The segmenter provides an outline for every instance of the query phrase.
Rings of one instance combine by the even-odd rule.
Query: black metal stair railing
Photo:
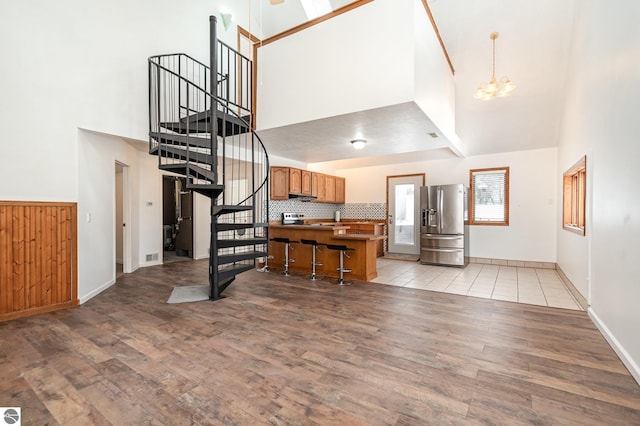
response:
[[[265,147],[251,126],[251,61],[215,38],[215,18],[212,43],[216,48],[212,58],[216,71],[212,77],[211,68],[184,54],[159,55],[149,58],[149,83],[150,153],[158,156],[159,168],[188,177],[186,187],[212,198],[211,219],[210,298],[217,299],[236,274],[255,267],[256,259],[266,256],[268,237],[268,182],[269,162]],[[211,78],[215,78],[215,92],[211,91]]]

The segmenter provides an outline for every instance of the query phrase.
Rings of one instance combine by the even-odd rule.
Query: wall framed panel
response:
[[[0,321],[32,315],[77,305],[77,204],[73,203],[0,201]]]

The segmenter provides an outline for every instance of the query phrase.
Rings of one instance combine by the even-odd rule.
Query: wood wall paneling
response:
[[[53,310],[77,304],[77,205],[72,203],[11,202],[0,201],[0,321]]]

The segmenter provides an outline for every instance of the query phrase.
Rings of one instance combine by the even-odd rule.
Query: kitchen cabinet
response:
[[[290,171],[288,167],[271,167],[270,172],[270,198],[273,200],[285,200],[289,199],[289,187]]]
[[[350,227],[349,233],[352,234],[377,235],[384,235],[384,225],[381,223],[374,223],[376,222],[368,223],[362,222],[352,223],[346,222],[344,223]],[[377,257],[384,256],[384,241],[379,239],[376,243],[376,251]]]
[[[315,202],[326,202],[326,175],[319,173],[312,173],[312,191],[312,195],[317,197]],[[316,192],[313,192],[314,188]]]
[[[386,236],[375,236],[346,234],[347,226],[341,224],[328,226],[291,225],[271,224],[268,235],[272,238],[288,238],[294,241],[299,241],[303,239],[311,239],[323,244],[346,245],[354,250],[349,252],[349,258],[344,258],[345,266],[351,270],[347,277],[354,280],[371,281],[377,277],[376,244],[379,240],[385,240]],[[336,251],[323,249],[316,254],[316,262],[320,263],[317,272],[326,277],[338,277],[339,257]],[[306,274],[311,272],[312,251],[299,243],[294,243],[296,263],[289,263],[289,271]],[[269,254],[274,257],[268,261],[270,267],[280,269],[284,268],[284,244],[271,241],[269,245]]]
[[[312,173],[311,171],[301,170],[301,189],[300,193],[303,195],[307,195],[308,196],[312,195]]]
[[[336,201],[336,176],[326,175],[326,202],[329,203],[335,203]]]
[[[271,166],[270,171],[270,200],[285,200],[290,199],[290,194],[316,197],[315,202],[345,204],[345,188],[346,182],[345,178],[288,167]]]
[[[302,188],[302,170],[294,168],[289,168],[289,193],[297,194],[301,194]]]
[[[338,204],[345,204],[345,184],[346,182],[345,178],[341,177],[335,177],[335,202]]]

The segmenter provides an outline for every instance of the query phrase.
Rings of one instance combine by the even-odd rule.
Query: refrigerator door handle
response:
[[[427,226],[427,221],[426,217],[427,213],[426,214],[426,209],[421,209],[421,226],[423,227]]]
[[[444,209],[444,192],[442,188],[438,187],[438,206],[439,210],[441,215],[445,210]],[[438,233],[443,233],[442,226],[443,219],[441,216],[440,219],[438,226]],[[451,213],[446,213],[449,214]]]
[[[450,249],[442,248],[428,248],[424,247],[420,249],[424,251],[440,252],[444,252],[451,253],[459,252],[463,249],[459,248],[454,248]]]
[[[442,236],[438,234],[424,234],[424,236],[433,239],[448,240],[452,240],[459,239],[463,237],[463,235],[447,236]]]

